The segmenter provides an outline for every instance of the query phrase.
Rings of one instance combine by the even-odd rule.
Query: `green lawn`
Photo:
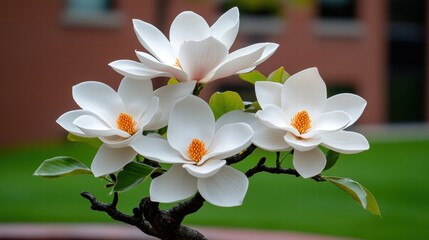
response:
[[[366,186],[376,197],[383,215],[382,219],[365,211],[341,190],[326,182],[322,183],[286,175],[271,175],[261,172],[251,178],[249,189],[243,206],[232,208],[221,208],[207,204],[197,213],[186,218],[186,224],[300,231],[332,235],[347,236],[366,239],[426,239],[429,235],[429,185],[427,181],[429,165],[429,140],[382,143],[372,143],[369,151],[353,155],[342,155],[336,166],[324,175],[349,177]],[[78,194],[82,191],[90,191],[102,201],[110,201],[109,190],[104,188],[104,181],[88,176],[77,176],[51,180],[33,177],[32,173],[44,159],[60,155],[69,155],[80,159],[89,166],[95,150],[82,144],[66,142],[68,143],[48,143],[12,149],[0,149],[0,156],[0,222],[110,222],[109,217],[102,213],[90,211],[88,202]],[[142,196],[147,196],[148,182],[120,196],[120,209],[129,213]],[[255,158],[238,165],[241,170],[247,169],[256,162]]]

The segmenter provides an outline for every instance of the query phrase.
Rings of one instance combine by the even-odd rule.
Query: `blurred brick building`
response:
[[[2,111],[0,128],[0,144],[12,144],[44,139],[53,139],[67,134],[55,122],[56,118],[66,111],[77,108],[71,96],[71,87],[80,82],[90,80],[100,80],[116,89],[122,77],[107,66],[109,62],[119,59],[135,59],[134,50],[144,50],[137,40],[133,31],[131,19],[136,18],[152,23],[168,34],[170,24],[177,14],[185,10],[191,10],[200,14],[211,24],[232,5],[239,5],[241,12],[240,32],[232,50],[256,42],[268,41],[280,43],[280,47],[274,55],[257,69],[266,74],[282,66],[291,74],[308,67],[317,66],[332,93],[348,91],[359,94],[368,101],[368,106],[359,123],[378,124],[390,122],[429,122],[428,71],[426,59],[429,53],[427,23],[428,7],[425,0],[358,0],[247,0],[99,0],[5,0],[0,2],[0,24],[1,34],[0,43],[2,76],[0,102]],[[233,88],[249,98],[253,97],[252,86],[233,77],[210,83],[202,93],[207,99],[213,91]]]

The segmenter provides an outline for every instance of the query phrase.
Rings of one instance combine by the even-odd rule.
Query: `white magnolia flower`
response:
[[[128,60],[118,60],[109,64],[114,70],[123,75],[138,79],[147,77],[164,76],[173,77],[183,82],[194,80],[204,83],[235,74],[250,71],[271,56],[277,48],[279,44],[269,43],[259,43],[228,53],[237,35],[239,26],[239,9],[235,7],[226,12],[210,27],[200,15],[190,11],[181,12],[173,22],[170,29],[170,39],[166,38],[163,33],[151,24],[138,20],[133,20],[134,29],[140,42],[149,53],[135,51],[140,62]]]
[[[314,176],[322,172],[326,164],[326,157],[318,147],[319,144],[335,151],[348,154],[360,152],[369,148],[368,142],[364,136],[358,133],[343,130],[356,121],[362,113],[366,105],[366,100],[356,95],[347,93],[336,95],[328,99],[325,84],[318,72],[317,68],[309,68],[293,75],[283,84],[265,81],[255,83],[255,89],[257,98],[262,110],[257,112],[260,125],[252,139],[253,143],[261,148],[272,151],[284,151],[294,149],[293,164],[300,175],[306,178]]]
[[[216,126],[215,120],[212,111],[206,102],[194,96],[190,96],[176,103],[171,112],[167,133],[167,140],[160,138],[144,136],[133,141],[131,145],[139,154],[155,161],[173,164],[171,168],[164,174],[152,180],[150,191],[151,200],[158,202],[175,202],[189,197],[197,191],[210,203],[220,206],[234,206],[241,205],[248,187],[248,179],[243,173],[227,165],[224,159],[240,152],[249,146],[253,131],[250,126],[244,123],[228,123],[222,126]]]
[[[74,86],[72,91],[74,100],[82,109],[67,112],[57,119],[57,123],[72,134],[85,137],[98,137],[103,143],[93,160],[91,167],[93,174],[97,177],[118,171],[124,166],[133,160],[137,154],[129,145],[135,138],[142,135],[143,130],[153,130],[161,128],[167,125],[168,121],[169,113],[174,103],[192,93],[196,82],[182,83],[163,87],[153,91],[151,80],[143,81],[125,78],[121,82],[117,92],[104,83],[92,81],[78,84]]]

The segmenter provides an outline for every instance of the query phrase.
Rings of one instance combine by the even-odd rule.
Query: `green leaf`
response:
[[[242,110],[244,109],[244,105],[242,100],[240,96],[237,92],[230,91],[227,91],[222,93],[218,92],[214,93],[211,97],[209,101],[209,104],[214,114],[215,118],[216,119],[217,119],[224,114],[231,111],[236,110]]]
[[[381,217],[381,214],[376,200],[372,193],[359,183],[349,178],[331,177],[323,177],[328,181],[332,183],[346,192],[359,204],[365,209],[372,213],[372,214],[377,215]]]
[[[117,177],[117,181],[113,189],[112,188],[112,192],[123,192],[128,190],[138,185],[154,172],[157,169],[142,163],[138,163],[133,161],[126,165],[121,172],[120,171]]]
[[[167,85],[179,84],[178,83],[180,82],[178,80],[174,78],[170,78],[167,83]]]
[[[45,160],[33,174],[35,176],[39,176],[49,178],[56,178],[64,176],[78,175],[87,174],[92,174],[91,170],[81,162],[71,157],[65,156],[59,156],[51,159]]]
[[[85,143],[93,147],[98,148],[102,145],[102,141],[100,139],[96,138],[87,138],[79,136],[69,133],[67,137],[68,140],[74,142],[78,142]]]
[[[283,84],[290,76],[284,69],[284,67],[280,67],[280,68],[271,73],[268,77],[267,80],[273,82],[277,82]]]
[[[332,150],[329,150],[326,155],[326,161],[327,159],[326,165],[323,171],[325,171],[333,167],[336,163],[340,156],[340,153],[336,152]]]
[[[262,109],[259,104],[258,101],[256,101],[252,102],[252,103],[245,106],[245,112],[247,112],[256,113],[257,111]]]
[[[255,82],[260,81],[265,81],[268,79],[265,76],[258,71],[256,70],[253,71],[248,73],[239,74],[239,77],[243,80],[248,82],[252,84],[255,84]]]

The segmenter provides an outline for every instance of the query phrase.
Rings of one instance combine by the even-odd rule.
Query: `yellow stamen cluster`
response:
[[[291,119],[291,125],[296,129],[297,129],[300,134],[303,134],[307,132],[311,127],[311,120],[309,115],[307,111],[304,110],[299,112]]]
[[[133,135],[136,131],[135,127],[137,123],[133,120],[132,116],[129,115],[121,112],[116,121],[118,129],[122,130],[130,134],[131,135]]]
[[[206,148],[205,147],[205,143],[200,140],[196,138],[192,140],[192,141],[188,148],[187,152],[190,158],[194,161],[198,163],[207,152]]]
[[[181,69],[182,69],[182,67],[178,58],[176,58],[176,60],[174,64],[173,65]]]

